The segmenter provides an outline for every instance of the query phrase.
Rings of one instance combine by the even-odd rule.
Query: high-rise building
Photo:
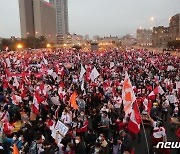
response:
[[[56,32],[56,10],[50,3],[46,2],[43,0],[19,0],[20,17],[21,29],[21,37],[24,38],[31,37],[35,37],[37,38],[41,36],[45,36],[48,41],[51,42],[56,42],[57,33]]]
[[[170,18],[169,29],[169,40],[171,41],[180,40],[180,13],[178,14],[177,14]]]
[[[157,47],[166,47],[169,40],[169,27],[160,26],[158,27],[154,27],[153,29],[152,42],[152,46]]]
[[[34,13],[33,4],[33,0],[19,0],[19,5],[20,19],[21,35],[22,38],[33,37],[35,37],[35,33],[34,20]]]
[[[152,30],[148,29],[137,29],[137,44],[141,46],[151,46],[152,44]]]
[[[49,0],[50,4],[51,4],[56,8],[56,12],[57,28],[57,35],[58,33],[57,39],[58,43],[62,44],[64,40],[63,37],[64,39],[65,35],[69,34],[69,30],[68,17],[68,0]]]

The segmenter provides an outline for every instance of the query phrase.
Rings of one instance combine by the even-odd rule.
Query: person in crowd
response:
[[[99,142],[95,142],[95,145],[93,146],[88,154],[102,154],[101,144]]]
[[[109,145],[106,139],[104,134],[101,133],[98,138],[97,141],[98,139],[98,141],[101,145],[101,151],[100,149],[101,153],[106,154],[108,154],[110,152]]]
[[[96,139],[96,135],[93,130],[94,129],[90,129],[89,128],[88,133],[85,139],[86,147],[86,152],[89,153],[90,149],[95,145]]]
[[[75,154],[75,148],[73,143],[68,143],[68,144],[65,150],[64,154]]]
[[[85,147],[85,145],[83,141],[82,141],[80,136],[76,136],[75,141],[75,153],[78,154],[86,154]]]
[[[101,133],[105,134],[105,137],[108,138],[109,130],[110,121],[108,117],[108,113],[105,111],[103,111],[101,117],[101,121],[98,128],[99,128],[99,132],[103,132]]]
[[[123,153],[127,151],[130,153],[133,151],[132,140],[131,136],[123,130],[121,132],[120,130],[119,136],[120,134],[120,138],[117,139],[118,144],[122,145],[121,146],[120,148],[121,154],[125,154]]]
[[[161,119],[164,119],[164,121],[167,121],[168,112],[169,106],[169,101],[167,100],[165,96],[163,96],[162,99],[162,114]],[[165,120],[164,118],[165,116]]]

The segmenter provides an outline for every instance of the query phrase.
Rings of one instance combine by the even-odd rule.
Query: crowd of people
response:
[[[150,123],[150,133],[145,135],[150,136],[149,151],[166,154],[170,153],[170,149],[154,149],[158,142],[165,142],[168,140],[164,123],[169,123],[169,117],[174,117],[178,119],[180,116],[179,104],[180,92],[179,86],[180,80],[180,72],[179,68],[180,62],[180,58],[169,54],[159,54],[151,52],[147,50],[134,50],[134,49],[123,51],[118,49],[101,52],[89,52],[77,51],[72,49],[64,50],[59,49],[53,50],[35,50],[11,51],[0,55],[0,124],[1,128],[0,133],[0,153],[9,154],[15,154],[19,153],[24,154],[132,154],[137,149],[134,145],[134,139],[141,143],[141,137],[139,131],[136,135],[128,126],[131,113],[126,113],[124,109],[124,101],[122,97],[122,90],[126,71],[129,76],[136,99],[133,103],[138,103],[139,112],[143,115],[146,115]],[[61,123],[63,127],[67,128],[67,132],[63,133],[56,127],[57,123]],[[176,135],[180,138],[180,128],[177,128]],[[143,123],[143,119],[141,119],[141,126]]]

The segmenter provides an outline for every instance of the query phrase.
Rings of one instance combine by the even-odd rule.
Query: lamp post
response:
[[[158,26],[157,21],[157,19],[153,17],[150,18],[151,21],[155,21],[156,23],[156,28]]]
[[[18,50],[21,50],[23,48],[22,44],[18,44],[17,47]]]
[[[48,43],[46,46],[47,48],[51,48],[51,45]]]

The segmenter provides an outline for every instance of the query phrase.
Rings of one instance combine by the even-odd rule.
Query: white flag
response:
[[[80,55],[78,54],[77,58],[78,56],[78,60],[80,60]]]
[[[85,90],[84,87],[84,81],[83,79],[81,86],[81,90],[84,91]]]
[[[114,62],[110,62],[110,68],[114,67]]]
[[[170,65],[167,67],[167,71],[174,70],[174,67]]]
[[[11,65],[9,58],[6,58],[6,61],[7,67],[10,67],[10,63]]]
[[[138,61],[142,61],[142,58],[138,57],[137,61],[138,59]]]
[[[79,80],[81,81],[83,77],[83,75],[84,75],[86,71],[82,64],[81,63],[81,68]]]
[[[17,88],[19,87],[19,84],[17,80],[17,79],[16,75],[14,78],[13,85],[14,86]]]
[[[94,67],[90,75],[91,82],[92,81],[93,81],[100,75],[96,68]]]
[[[48,62],[47,61],[43,56],[43,60],[44,64],[48,65]]]
[[[51,97],[51,99],[52,103],[56,105],[60,105],[59,98],[58,96],[54,96],[56,97]]]
[[[53,74],[53,70],[52,69],[47,71],[48,73],[48,75],[52,75]]]

